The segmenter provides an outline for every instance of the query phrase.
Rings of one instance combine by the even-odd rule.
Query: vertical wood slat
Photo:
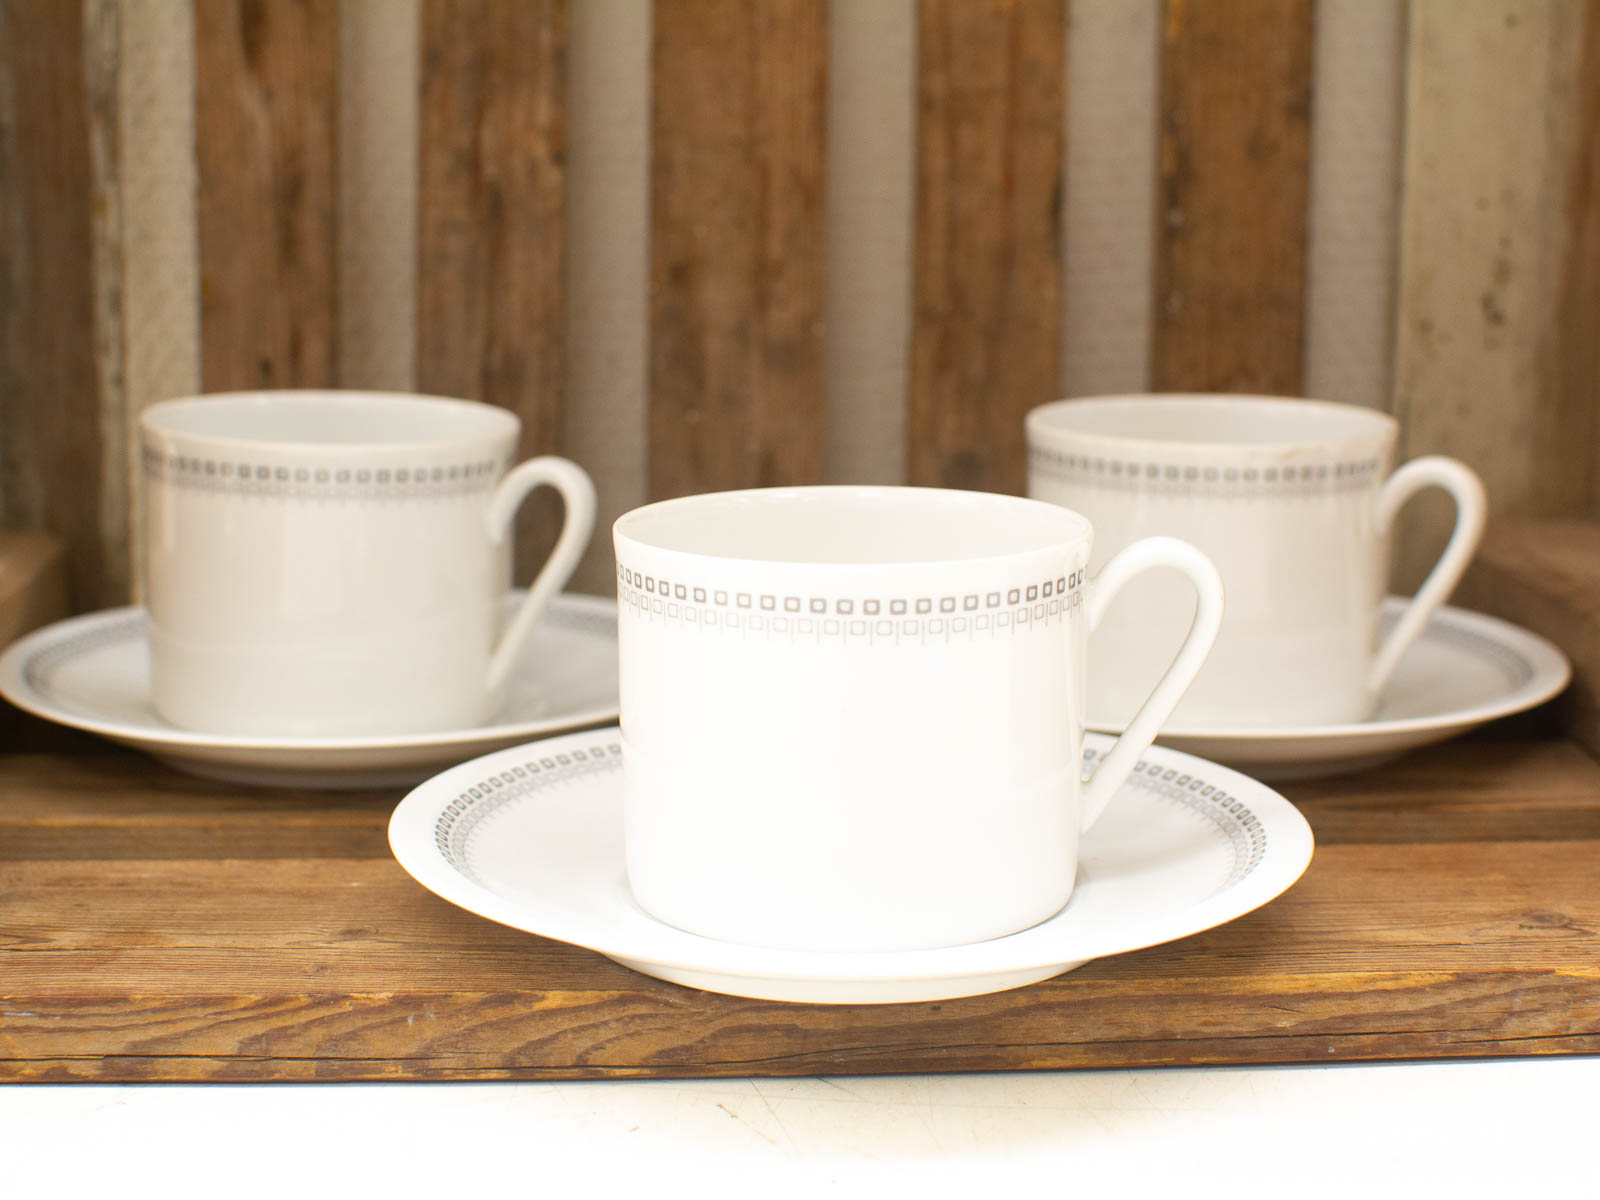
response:
[[[596,534],[570,585],[573,589],[607,595],[615,593],[615,565],[609,530],[621,514],[643,504],[647,496],[648,254],[650,7],[635,0],[584,0],[570,10],[568,113],[571,146],[567,164],[566,408],[563,432],[564,451],[591,474],[597,489]]]
[[[1600,203],[1600,16],[1591,4],[1583,10],[1582,46],[1570,115],[1572,135],[1569,145],[1569,180],[1566,191],[1565,223],[1569,233],[1569,251],[1562,257],[1563,271],[1558,335],[1561,346],[1555,385],[1564,399],[1564,407],[1581,406],[1590,413],[1592,446],[1589,467],[1589,511],[1600,516],[1600,333]]]
[[[195,96],[195,0],[109,0],[116,5],[119,48],[116,85],[120,243],[113,251],[121,257],[117,277],[123,373],[120,421],[108,417],[105,428],[120,425],[123,439],[120,495],[104,498],[103,512],[119,501],[127,506],[120,540],[107,535],[108,547],[119,541],[127,546],[132,592],[106,598],[115,603],[141,599],[143,495],[137,432],[139,414],[152,403],[201,391],[201,332]],[[106,446],[108,461],[118,447]]]
[[[1600,264],[1597,260],[1596,123],[1595,16],[1592,6],[1563,0],[1509,0],[1493,6],[1417,0],[1412,4],[1395,378],[1395,412],[1402,422],[1405,454],[1444,453],[1463,459],[1484,478],[1493,512],[1502,516],[1574,515],[1591,503],[1600,420],[1597,402],[1595,330],[1600,323]],[[1399,555],[1401,588],[1412,586],[1437,556],[1454,516],[1447,502],[1428,495],[1403,520]]]
[[[1071,0],[1067,66],[1069,93],[1065,177],[1063,337],[1063,396],[1147,391],[1149,380],[1157,160],[1157,106],[1162,0]]]
[[[1320,3],[1316,12],[1306,283],[1303,389],[1306,396],[1388,410],[1392,403],[1393,343],[1403,135],[1406,0],[1362,0],[1358,3]]]
[[[826,422],[823,472],[825,482],[837,484],[897,484],[905,482],[911,304],[917,0],[875,0],[868,4],[836,4],[829,10],[828,127],[826,198]]]
[[[495,403],[516,413],[522,421],[521,455],[559,451],[564,397],[564,210],[568,9],[566,0],[535,0],[514,4],[485,0],[423,0],[420,39],[419,161],[416,376],[421,391]],[[516,524],[518,575],[529,577],[552,544],[559,506],[543,489],[532,498]]]
[[[202,384],[209,391],[249,388],[330,386],[336,381],[337,335],[337,5],[336,0],[197,0],[195,11],[196,126],[202,325]]]
[[[1061,216],[1066,33],[1064,0],[1020,0],[978,5],[963,0],[924,0],[919,15],[915,268],[908,464],[911,483],[1019,493],[1025,486],[1023,415],[1060,394],[1062,317]]]
[[[1152,385],[1162,391],[1248,391],[1295,395],[1301,391],[1313,26],[1312,0],[1167,0],[1163,36],[1161,128]]]
[[[90,161],[90,217],[93,353],[99,426],[99,518],[97,536],[100,565],[98,600],[107,603],[120,601],[130,592],[130,526],[127,518],[132,484],[129,456],[122,451],[130,439],[125,396],[124,245],[122,225],[119,79],[120,65],[120,9],[117,0],[84,0],[84,61],[88,148]]]
[[[107,577],[100,533],[101,470],[100,381],[96,363],[91,199],[93,191],[85,69],[84,4],[0,0],[0,518],[8,528],[45,528],[65,538],[69,548],[69,588],[76,607],[87,607],[104,599]]]
[[[651,196],[650,493],[657,498],[707,490],[820,481],[823,453],[824,168],[827,23],[827,0],[770,0],[756,5],[717,0],[658,0],[654,14]]]
[[[417,145],[420,0],[341,0],[339,11],[339,128],[338,132],[339,318],[338,378],[345,388],[414,391],[416,319]]]

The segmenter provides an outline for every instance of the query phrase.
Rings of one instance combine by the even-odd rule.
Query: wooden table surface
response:
[[[390,1080],[773,1075],[1299,1062],[1600,1052],[1600,765],[1571,741],[1478,741],[1434,747],[1373,774],[1284,788],[1311,821],[1319,846],[1306,876],[1279,900],[1218,930],[1104,961],[1024,989],[971,999],[886,1006],[790,1006],[698,992],[637,975],[591,952],[503,928],[454,908],[413,882],[388,854],[385,822],[399,794],[270,793],[198,781],[128,752],[0,756],[0,1080]]]

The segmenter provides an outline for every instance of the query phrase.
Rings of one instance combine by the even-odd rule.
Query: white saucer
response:
[[[51,721],[87,731],[145,751],[185,772],[231,782],[277,787],[350,788],[408,786],[449,765],[529,738],[611,722],[618,716],[616,606],[610,599],[569,594],[555,598],[517,663],[506,708],[494,722],[481,727],[422,735],[349,738],[268,739],[195,733],[170,726],[157,715],[151,705],[146,617],[142,608],[118,608],[59,622],[20,639],[0,656],[0,694],[20,708]]]
[[[451,769],[414,790],[398,805],[389,826],[390,844],[401,865],[428,889],[466,910],[514,928],[592,949],[645,974],[704,990],[769,999],[821,1003],[881,1003],[934,1000],[1000,991],[1045,979],[1093,959],[1170,941],[1229,921],[1275,898],[1300,876],[1312,856],[1312,831],[1296,809],[1275,792],[1237,773],[1171,750],[1153,748],[1083,844],[1078,885],[1066,909],[1037,926],[1007,937],[948,949],[890,953],[809,953],[763,949],[706,939],[660,923],[635,905],[625,879],[621,822],[621,760],[615,726],[501,751]],[[1111,739],[1090,734],[1087,754],[1101,754]]]
[[[1437,611],[1422,634],[1401,659],[1372,720],[1342,725],[1240,729],[1169,726],[1160,737],[1161,744],[1226,764],[1267,780],[1305,779],[1351,773],[1373,767],[1411,749],[1449,739],[1492,720],[1531,709],[1562,692],[1572,673],[1566,656],[1550,642],[1507,621],[1446,606]],[[1383,602],[1383,628],[1392,626],[1408,599],[1389,597]]]

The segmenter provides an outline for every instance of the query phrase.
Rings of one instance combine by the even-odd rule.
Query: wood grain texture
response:
[[[1600,84],[1595,75],[1595,6],[1561,0],[1510,0],[1490,5],[1459,5],[1446,0],[1418,0],[1411,7],[1394,409],[1402,423],[1404,454],[1441,453],[1459,457],[1483,477],[1494,513],[1504,517],[1577,515],[1589,510],[1600,449],[1600,405],[1595,404],[1596,323],[1600,321],[1600,192],[1595,185]],[[1412,586],[1441,549],[1453,518],[1449,504],[1430,496],[1403,520],[1399,551],[1401,587]]]
[[[0,533],[0,649],[34,629],[67,616],[65,548],[60,540],[45,533]],[[33,745],[49,728],[11,705],[0,702],[0,752],[11,752]],[[47,743],[51,749],[67,749],[66,745],[54,740]]]
[[[207,390],[333,386],[337,369],[337,3],[333,0],[195,0],[195,92],[201,328],[202,386]]]
[[[1560,258],[1562,269],[1555,385],[1563,410],[1586,406],[1591,424],[1591,446],[1589,513],[1600,516],[1600,388],[1600,299],[1600,12],[1591,5],[1579,7],[1583,17],[1580,56],[1573,83],[1573,96],[1567,107],[1568,140],[1564,213],[1567,236],[1566,252]]]
[[[1500,616],[1541,634],[1559,646],[1573,663],[1573,682],[1556,704],[1564,731],[1600,756],[1600,520],[1577,518],[1505,519],[1491,523],[1473,564],[1457,591],[1456,601],[1466,607]]]
[[[339,378],[344,387],[399,391],[415,391],[418,146],[420,0],[341,0],[339,11]]]
[[[0,1079],[124,1080],[451,1079],[784,1075],[1590,1053],[1600,1051],[1600,902],[1592,881],[1600,827],[1600,765],[1566,743],[1465,742],[1421,752],[1378,774],[1291,789],[1320,837],[1307,876],[1273,905],[1205,934],[1096,963],[1042,984],[993,996],[887,1007],[782,1005],[697,992],[650,980],[580,948],[542,940],[476,918],[425,892],[389,858],[384,832],[392,795],[263,794],[185,778],[133,755],[0,757],[0,874]]]
[[[125,602],[131,590],[131,542],[133,527],[129,519],[133,489],[127,446],[130,438],[125,389],[125,301],[121,163],[121,8],[116,0],[84,0],[85,39],[83,60],[90,167],[90,229],[95,385],[100,433],[98,552],[100,567],[97,591],[100,602]]]
[[[0,532],[0,649],[22,635],[66,615],[65,556],[63,543],[57,538],[43,533]]]
[[[105,599],[107,571],[101,536],[101,385],[96,356],[96,300],[91,202],[94,184],[85,65],[84,4],[5,0],[0,5],[0,516],[7,527],[45,529],[64,539],[68,547],[68,578],[73,604],[87,607]]]
[[[1246,392],[1298,395],[1301,389],[1307,222],[1313,16],[1312,0],[1167,0],[1162,51],[1161,131],[1152,378],[1156,390]]]
[[[568,116],[571,133],[567,169],[566,406],[562,445],[593,478],[597,492],[596,535],[572,580],[571,589],[612,596],[616,594],[615,560],[609,530],[617,518],[646,501],[648,464],[649,163],[651,7],[636,0],[585,0],[571,9]]]
[[[120,294],[123,380],[121,420],[109,416],[105,427],[121,424],[125,513],[122,519],[129,553],[130,594],[116,598],[117,603],[142,600],[144,495],[137,430],[140,413],[152,403],[201,391],[201,290],[199,258],[195,92],[195,0],[136,3],[116,0],[119,52],[117,67],[118,178],[121,238]],[[106,460],[119,448],[107,445]]]
[[[561,0],[508,4],[489,0],[424,0],[421,11],[416,376],[421,391],[484,401],[513,410],[522,421],[520,456],[560,451],[564,394],[564,274],[567,3]],[[559,525],[559,504],[543,488],[529,500],[517,521],[516,550],[519,578],[528,580],[547,554]]]
[[[658,0],[653,16],[650,270],[650,494],[656,498],[739,487],[820,482],[823,454],[824,169],[827,21],[826,0],[776,0],[756,5],[713,0]]]
[[[1061,262],[1066,16],[1064,0],[1024,0],[995,4],[926,0],[919,9],[915,260],[908,469],[913,484],[1021,493],[1027,482],[1022,417],[1031,408],[1058,397],[1061,384],[1062,283]]]

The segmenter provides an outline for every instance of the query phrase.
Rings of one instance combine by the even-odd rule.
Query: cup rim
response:
[[[1261,394],[1174,392],[1154,392],[1097,395],[1059,399],[1029,410],[1024,424],[1030,441],[1095,447],[1111,454],[1146,453],[1178,458],[1226,455],[1237,457],[1349,453],[1358,449],[1369,453],[1392,445],[1398,434],[1398,422],[1388,413],[1358,405],[1333,401]],[[1209,440],[1151,437],[1078,428],[1062,422],[1071,414],[1092,410],[1152,408],[1176,403],[1186,405],[1207,405],[1236,412],[1253,408],[1278,412],[1294,411],[1339,419],[1358,427],[1344,433],[1273,441]]]
[[[362,455],[461,450],[508,437],[514,440],[520,436],[521,420],[514,412],[486,402],[428,394],[377,390],[296,388],[292,389],[246,389],[196,394],[159,401],[139,413],[140,430],[147,435],[187,439],[233,451],[269,449],[300,454]],[[404,407],[415,411],[425,408],[467,416],[480,425],[477,430],[453,435],[382,440],[323,441],[297,438],[265,438],[172,426],[171,419],[219,404],[258,408],[313,401],[326,406],[348,408]]]
[[[1027,559],[1066,543],[1080,543],[1087,548],[1092,542],[1093,530],[1089,519],[1071,508],[1044,501],[1015,495],[946,488],[899,485],[822,484],[756,488],[700,493],[653,502],[627,511],[613,523],[613,541],[651,553],[750,567],[779,567],[839,573],[949,567]],[[809,558],[793,556],[716,553],[673,545],[658,537],[654,539],[637,527],[671,513],[748,500],[779,502],[809,495],[842,496],[849,493],[869,497],[920,497],[1034,514],[1034,519],[1057,526],[1053,536],[1035,538],[1032,544],[991,553],[920,556],[898,560],[887,559]]]

